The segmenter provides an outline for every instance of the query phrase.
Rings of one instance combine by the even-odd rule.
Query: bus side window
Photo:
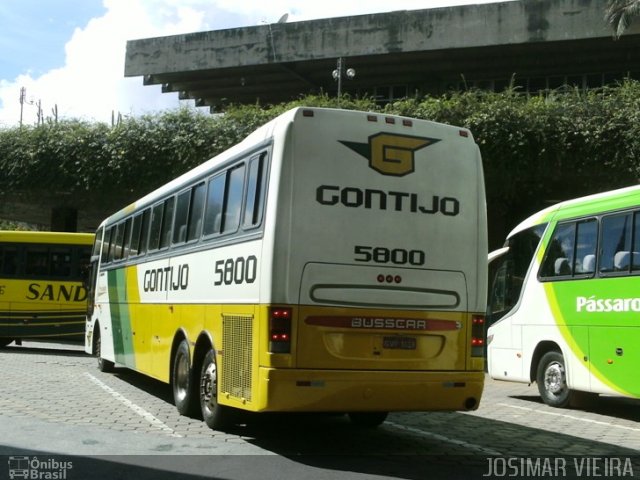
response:
[[[261,221],[262,208],[264,200],[264,168],[266,153],[265,151],[259,155],[252,158],[249,163],[248,172],[247,188],[243,218],[243,229],[255,227],[259,225]]]
[[[119,225],[114,225],[112,228],[111,239],[109,247],[107,261],[112,262],[118,257],[116,257],[118,249],[119,232],[121,229]]]
[[[164,201],[164,209],[160,241],[160,249],[166,248],[170,245],[172,226],[173,216],[175,201],[175,197],[171,197]]]
[[[26,266],[25,273],[28,275],[49,275],[49,253],[47,247],[36,245],[28,245],[26,252]]]
[[[123,248],[125,233],[125,224],[126,223],[122,222],[117,225],[115,239],[112,253],[110,253],[110,260],[121,260],[123,257]]]
[[[15,276],[18,272],[18,248],[11,246],[0,247],[0,274],[10,276]]]
[[[131,238],[129,249],[129,256],[133,257],[138,255],[140,251],[140,237],[142,221],[142,215],[139,214],[134,217],[132,221],[132,225]]]
[[[240,218],[244,184],[244,175],[245,169],[244,164],[234,168],[229,171],[228,184],[225,201],[222,230],[223,233],[234,232],[238,229]]]
[[[79,247],[75,247],[74,252],[77,258],[77,262],[75,262],[75,268],[76,270],[73,274],[78,280],[88,282],[90,274],[91,254],[92,252],[91,247],[81,246]]]
[[[632,271],[636,272],[640,271],[640,212],[635,212],[634,217],[634,240],[632,258]]]
[[[631,214],[618,214],[603,217],[601,223],[602,227],[599,266],[599,271],[604,274],[624,271],[628,271],[629,263],[623,264],[625,257],[625,252],[630,252],[631,248]]]
[[[54,277],[70,277],[72,272],[72,260],[71,249],[69,248],[53,247],[50,254],[51,268],[51,275]]]
[[[130,254],[131,244],[131,229],[132,221],[131,217],[126,219],[124,226],[124,239],[122,253],[121,259],[127,259]]]
[[[567,276],[571,275],[574,258],[574,248],[576,225],[574,222],[563,224],[557,226],[548,245],[539,275],[544,278],[549,278]]]
[[[172,244],[181,244],[186,242],[187,234],[187,229],[189,209],[191,197],[191,189],[178,194],[175,211],[175,218],[173,228],[173,235]]]
[[[102,240],[103,230],[101,227],[96,233],[96,234],[92,251],[91,255],[95,256],[99,256],[101,254],[102,250]]]
[[[162,223],[162,219],[164,207],[164,203],[159,203],[152,208],[151,215],[151,220],[149,232],[149,236],[148,251],[158,250],[160,244],[160,240]]]
[[[114,227],[111,227],[106,230],[103,245],[102,243],[101,262],[104,263],[108,263],[109,259],[108,254],[110,250],[110,246],[114,232]]]
[[[189,212],[187,238],[188,242],[198,239],[202,235],[203,215],[206,189],[204,183],[200,183],[193,188],[190,208]]]
[[[222,173],[215,176],[209,180],[205,212],[204,229],[203,234],[206,236],[217,234],[221,231],[223,205],[226,180],[226,174]]]
[[[594,218],[586,221],[581,221],[577,223],[575,255],[574,273],[578,275],[585,275],[595,273],[595,267],[597,235],[597,222]]]
[[[149,235],[149,230],[151,211],[148,207],[142,214],[142,221],[140,235],[140,239],[138,247],[138,254],[141,255],[146,254],[147,250]]]

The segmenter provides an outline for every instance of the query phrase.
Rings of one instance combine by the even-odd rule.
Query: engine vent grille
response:
[[[223,315],[223,337],[222,341],[223,353],[221,388],[222,393],[228,394],[232,397],[249,402],[252,398],[251,382],[252,378],[252,357],[253,335],[253,317],[245,316],[233,316]]]

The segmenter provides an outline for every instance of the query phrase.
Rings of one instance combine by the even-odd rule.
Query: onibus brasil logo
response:
[[[20,456],[10,456],[8,460],[9,474],[9,479],[56,480],[67,480],[67,471],[73,468],[72,462],[68,461],[62,461],[50,458],[43,460],[38,459],[38,457]]]
[[[364,143],[345,141],[339,141],[344,145],[369,160],[369,166],[373,169],[384,175],[396,176],[403,176],[412,173],[415,169],[415,152],[420,149],[433,144],[439,141],[439,139],[429,138],[390,133],[380,133],[369,136],[368,143]]]

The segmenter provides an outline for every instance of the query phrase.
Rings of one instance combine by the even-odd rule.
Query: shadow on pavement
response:
[[[561,409],[554,409],[554,413],[561,415],[571,415],[573,411],[587,412],[595,414],[638,422],[640,422],[640,399],[623,398],[599,395],[578,406]],[[512,398],[531,403],[534,405],[545,405],[539,396],[517,395],[512,395],[508,398]]]

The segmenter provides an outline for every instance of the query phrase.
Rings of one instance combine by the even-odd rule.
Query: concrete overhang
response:
[[[613,40],[611,31],[604,21],[605,2],[598,0],[524,0],[477,5],[382,13],[299,22],[270,24],[129,41],[126,50],[125,77],[143,76],[145,85],[162,85],[162,92],[178,92],[181,99],[193,99],[198,106],[219,107],[228,103],[276,103],[291,100],[303,94],[336,91],[336,84],[331,75],[338,57],[343,57],[346,65],[357,70],[356,78],[343,83],[343,90],[360,92],[382,85],[403,84],[433,91],[461,78],[511,78],[514,74],[522,76],[559,73],[624,72],[637,64],[640,30],[631,28],[618,42]]]

